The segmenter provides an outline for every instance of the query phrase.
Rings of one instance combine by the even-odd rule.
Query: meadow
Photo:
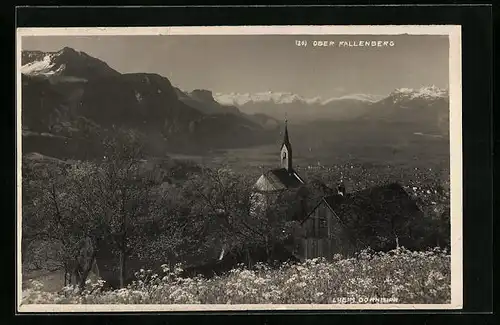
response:
[[[354,258],[343,258],[339,256],[329,261],[320,258],[309,260],[296,264],[285,264],[273,269],[261,263],[250,269],[240,266],[223,275],[208,279],[201,277],[183,278],[178,275],[183,271],[179,265],[170,270],[165,264],[161,274],[155,274],[150,270],[142,269],[136,273],[136,280],[126,288],[108,291],[102,290],[104,282],[98,279],[88,279],[84,290],[68,286],[57,292],[46,292],[39,281],[33,280],[23,293],[22,304],[385,304],[445,304],[451,301],[450,255],[445,250],[437,249],[415,252],[400,248],[386,253],[364,250]]]

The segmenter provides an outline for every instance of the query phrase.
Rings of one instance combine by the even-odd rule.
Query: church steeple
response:
[[[287,125],[287,119],[285,119],[285,126],[284,137],[283,144],[291,145],[290,144],[288,132]]]
[[[287,119],[285,119],[285,126],[283,143],[282,143],[280,155],[281,155],[281,167],[286,169],[286,170],[290,172],[293,170],[292,159],[292,149],[289,137],[287,126]]]

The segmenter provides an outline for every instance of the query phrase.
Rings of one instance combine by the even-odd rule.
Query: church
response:
[[[291,144],[289,138],[287,123],[285,120],[285,129],[283,142],[281,146],[280,153],[281,160],[280,164],[280,168],[272,169],[262,174],[253,187],[257,192],[264,193],[270,193],[287,189],[298,188],[305,184],[304,180],[300,176],[293,168],[293,153]]]
[[[252,214],[265,214],[272,206],[275,210],[281,208],[286,209],[287,218],[293,220],[299,220],[307,212],[308,196],[309,190],[305,181],[294,168],[293,163],[293,151],[289,136],[287,121],[285,121],[285,125],[283,141],[279,150],[279,168],[271,169],[263,172],[261,176],[258,178],[253,187],[252,203]]]

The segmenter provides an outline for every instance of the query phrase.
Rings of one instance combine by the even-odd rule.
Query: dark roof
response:
[[[267,171],[264,175],[269,183],[276,189],[283,189],[296,188],[301,186],[305,183],[302,179],[294,170],[290,171],[284,168],[277,168],[279,169],[274,169]]]
[[[355,215],[358,219],[362,219],[366,221],[376,218],[386,218],[395,215],[401,215],[420,211],[416,203],[410,197],[401,185],[397,183],[392,183],[384,185],[378,186],[351,193],[347,193],[343,196],[338,194],[324,197],[323,200],[335,213],[342,221],[347,221]],[[311,213],[315,210],[314,208]]]
[[[345,196],[337,195],[325,196],[315,207],[302,222],[307,221],[314,211],[322,204],[326,204],[334,213],[339,220],[351,239],[359,242],[364,246],[379,248],[385,245],[379,238],[391,238],[392,234],[392,227],[396,226],[398,229],[406,231],[417,220],[423,216],[415,201],[411,198],[401,185],[396,183],[386,184],[351,193],[347,193]]]
[[[283,168],[277,168],[279,169],[274,169],[267,172],[268,175],[271,174],[275,176],[280,182],[288,188],[298,187],[305,183],[304,182],[300,177],[295,171],[295,170],[288,171],[287,169]]]

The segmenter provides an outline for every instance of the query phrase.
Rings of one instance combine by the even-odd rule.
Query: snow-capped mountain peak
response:
[[[215,100],[222,104],[241,106],[251,103],[266,103],[279,104],[302,103],[310,105],[326,105],[334,101],[345,100],[354,100],[368,102],[374,102],[380,100],[384,96],[364,94],[354,94],[337,97],[334,97],[325,99],[319,96],[307,98],[300,95],[289,92],[276,92],[266,91],[268,92],[246,93],[215,93],[214,96]]]
[[[335,101],[350,100],[354,100],[364,102],[372,102],[370,103],[376,102],[384,98],[384,96],[382,95],[362,94],[348,94],[350,95],[345,95],[338,97],[333,97],[322,102],[325,105]]]
[[[64,69],[66,65],[62,65],[56,68],[56,63],[54,58],[58,54],[50,53],[44,53],[42,60],[37,60],[35,56],[35,60],[30,62],[26,64],[21,67],[21,73],[28,75],[43,75],[48,76],[53,75],[57,73],[61,73]]]
[[[65,69],[67,64],[74,60],[73,56],[84,56],[83,52],[75,50],[69,47],[65,47],[57,52],[26,51],[23,52],[23,61],[29,61],[21,66],[21,73],[28,75],[40,75],[49,76],[62,74]]]
[[[214,96],[215,100],[222,104],[231,105],[235,105],[239,106],[244,105],[250,102],[258,103],[259,102],[271,102],[275,104],[281,104],[290,103],[298,101],[304,101],[304,99],[299,95],[287,92],[276,92],[266,91],[268,92],[246,93],[230,93],[226,94],[222,93],[215,93]]]
[[[431,86],[422,87],[418,89],[404,88],[400,88],[396,89],[388,96],[394,99],[392,100],[395,102],[403,100],[422,99],[431,99],[448,98],[448,89],[439,88],[433,85]]]
[[[70,77],[74,80],[78,79],[85,80],[89,78],[101,76],[118,75],[119,73],[111,68],[104,62],[96,58],[90,56],[84,52],[68,47],[62,49],[54,52],[30,51],[23,51],[21,59],[21,73],[25,75],[49,77],[57,76]]]

